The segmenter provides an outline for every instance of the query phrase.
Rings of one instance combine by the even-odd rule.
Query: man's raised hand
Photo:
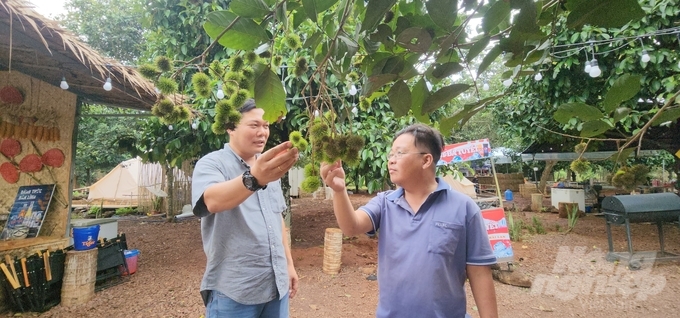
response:
[[[346,189],[345,178],[345,173],[340,160],[339,160],[334,163],[330,164],[323,162],[320,168],[320,174],[322,179],[326,185],[335,191],[338,192],[344,191]]]
[[[258,181],[259,184],[263,186],[273,181],[280,179],[287,171],[293,167],[297,160],[299,155],[299,150],[295,148],[290,148],[293,146],[289,140],[270,149],[263,153],[257,158],[255,163],[251,167],[251,173]]]

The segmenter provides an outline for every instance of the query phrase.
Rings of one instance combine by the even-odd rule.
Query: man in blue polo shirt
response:
[[[447,183],[435,176],[435,166],[440,157],[444,142],[439,132],[425,125],[417,124],[401,130],[394,138],[388,164],[391,181],[399,186],[398,190],[381,192],[366,205],[354,210],[346,191],[344,171],[340,162],[321,165],[321,175],[325,183],[334,190],[333,198],[334,212],[340,227],[346,235],[355,235],[380,230],[378,249],[378,268],[379,300],[376,316],[380,318],[395,317],[466,317],[466,295],[464,289],[465,279],[469,279],[472,292],[481,318],[498,317],[495,291],[490,266],[496,263],[488,238],[480,210],[470,198],[451,189]]]

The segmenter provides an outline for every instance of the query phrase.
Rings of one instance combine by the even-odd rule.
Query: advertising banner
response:
[[[470,141],[447,145],[444,148],[438,165],[443,165],[453,163],[486,158],[491,157],[491,147],[488,139],[482,139],[480,140]]]
[[[508,227],[503,208],[494,208],[490,209],[482,210],[482,215],[492,249],[497,259],[497,262],[508,262],[513,260],[513,252]]]
[[[20,239],[37,237],[53,195],[55,184],[43,185],[21,186],[19,189],[4,229],[0,235],[0,239],[6,240],[11,239]]]

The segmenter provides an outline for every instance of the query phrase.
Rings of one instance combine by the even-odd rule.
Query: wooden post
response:
[[[501,208],[503,208],[503,199],[502,195],[498,181],[494,160],[493,156],[488,157],[490,158],[492,170],[496,187],[496,191],[499,199],[500,207]]]
[[[341,230],[337,228],[327,228],[325,231],[323,263],[322,270],[324,273],[333,275],[338,274],[341,265],[342,243],[343,234]]]
[[[535,194],[531,194],[531,210],[535,212],[541,212],[542,208],[543,195],[539,193],[533,193]]]
[[[98,254],[98,248],[81,251],[72,250],[67,252],[66,255],[63,280],[61,294],[61,305],[66,306],[80,305],[86,303],[94,297]]]

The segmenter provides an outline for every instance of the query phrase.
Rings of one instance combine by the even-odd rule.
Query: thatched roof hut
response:
[[[124,66],[114,60],[103,57],[98,52],[79,40],[77,36],[59,26],[57,22],[47,19],[33,10],[31,4],[23,0],[0,0],[0,71],[10,71],[15,70],[56,86],[65,78],[69,85],[69,91],[81,97],[83,101],[88,102],[149,111],[157,98],[153,83],[145,79],[133,68]],[[102,89],[107,77],[111,77],[113,89],[109,91]]]

